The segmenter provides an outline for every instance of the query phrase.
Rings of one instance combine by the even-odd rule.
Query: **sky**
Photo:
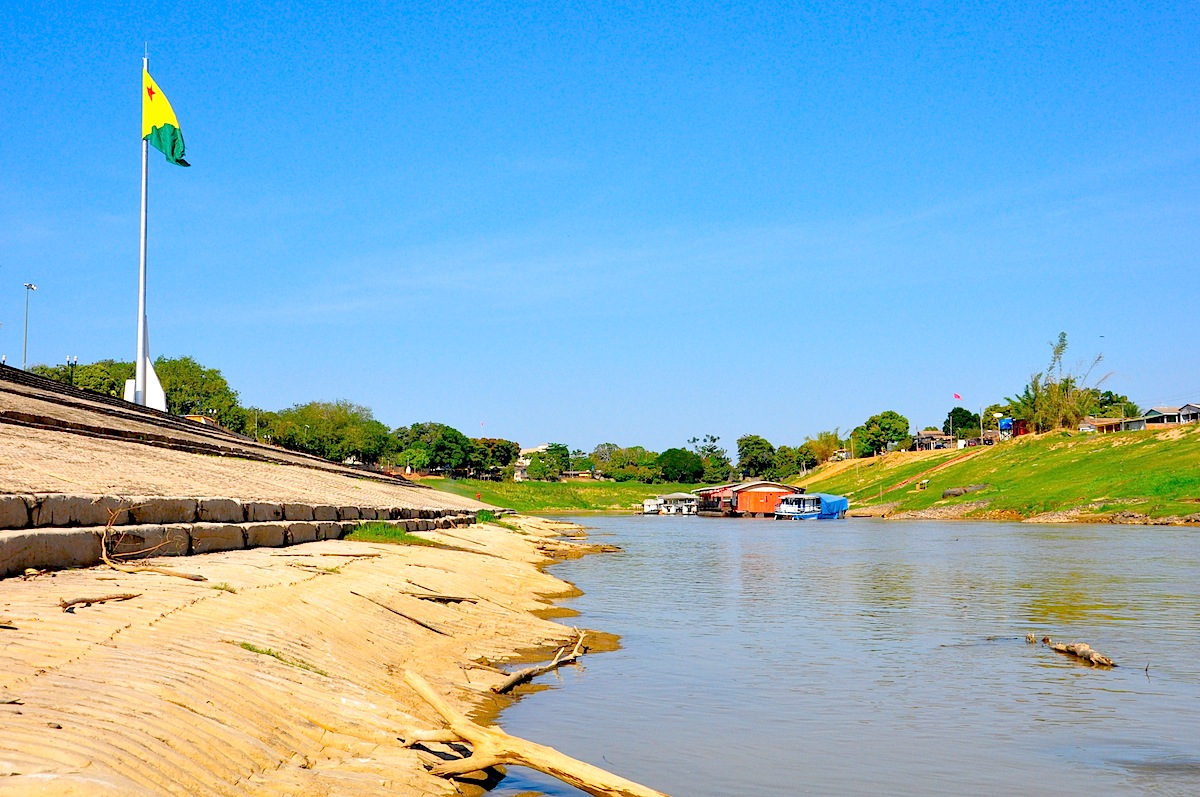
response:
[[[140,182],[140,59],[148,46],[151,73],[179,116],[192,168],[175,167],[150,150],[148,306],[152,355],[190,356],[222,371],[245,404],[275,409],[316,400],[350,399],[392,427],[432,419],[476,435],[589,449],[602,441],[661,450],[713,433],[730,449],[746,433],[786,445],[892,408],[920,427],[940,425],[958,395],[971,410],[1019,393],[1065,330],[1070,367],[1105,357],[1092,376],[1144,406],[1200,400],[1200,6],[1194,2],[1084,4],[1068,3],[348,3],[23,3],[0,4],[0,355],[20,366],[27,298],[29,363],[134,358]]]

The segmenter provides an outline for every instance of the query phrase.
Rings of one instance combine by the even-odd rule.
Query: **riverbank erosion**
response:
[[[432,795],[457,793],[453,783],[427,773],[418,754],[396,737],[402,727],[439,725],[438,715],[402,680],[406,669],[420,674],[455,708],[487,717],[504,702],[489,690],[506,677],[494,664],[523,653],[555,649],[572,641],[575,631],[538,616],[553,613],[549,601],[574,589],[542,571],[556,550],[575,554],[589,549],[560,539],[564,524],[517,517],[511,529],[484,523],[469,528],[418,532],[438,547],[325,540],[284,548],[234,550],[191,557],[149,559],[139,563],[204,577],[205,582],[171,577],[161,572],[122,572],[103,566],[0,580],[0,795],[190,795]]]

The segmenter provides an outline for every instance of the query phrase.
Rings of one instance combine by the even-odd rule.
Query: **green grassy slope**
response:
[[[643,499],[674,492],[688,492],[698,485],[672,484],[660,484],[648,485],[631,482],[504,482],[430,479],[421,483],[445,491],[472,498],[479,493],[483,502],[524,512],[612,511],[640,509]]]
[[[1064,432],[1023,438],[982,449],[937,453],[932,456],[895,455],[816,473],[804,481],[809,490],[848,495],[852,506],[898,502],[897,512],[983,500],[989,503],[980,513],[1005,514],[1023,517],[1081,507],[1100,513],[1128,510],[1154,517],[1190,515],[1200,511],[1200,428],[1193,426],[1155,432],[1128,432],[1111,435],[1088,435]],[[941,499],[944,488],[989,483],[986,489],[959,497]],[[901,481],[928,477],[928,490],[917,491],[915,482],[900,486]]]

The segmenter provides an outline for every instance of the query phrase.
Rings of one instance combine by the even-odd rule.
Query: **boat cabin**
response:
[[[819,493],[808,493],[785,496],[781,498],[774,514],[776,519],[836,519],[843,518],[848,508],[848,499],[842,496]]]

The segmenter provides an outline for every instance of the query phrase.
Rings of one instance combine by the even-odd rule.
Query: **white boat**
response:
[[[844,517],[848,507],[848,499],[842,496],[819,493],[800,493],[783,496],[780,500],[774,515],[776,519],[800,520],[807,519],[839,519]]]

